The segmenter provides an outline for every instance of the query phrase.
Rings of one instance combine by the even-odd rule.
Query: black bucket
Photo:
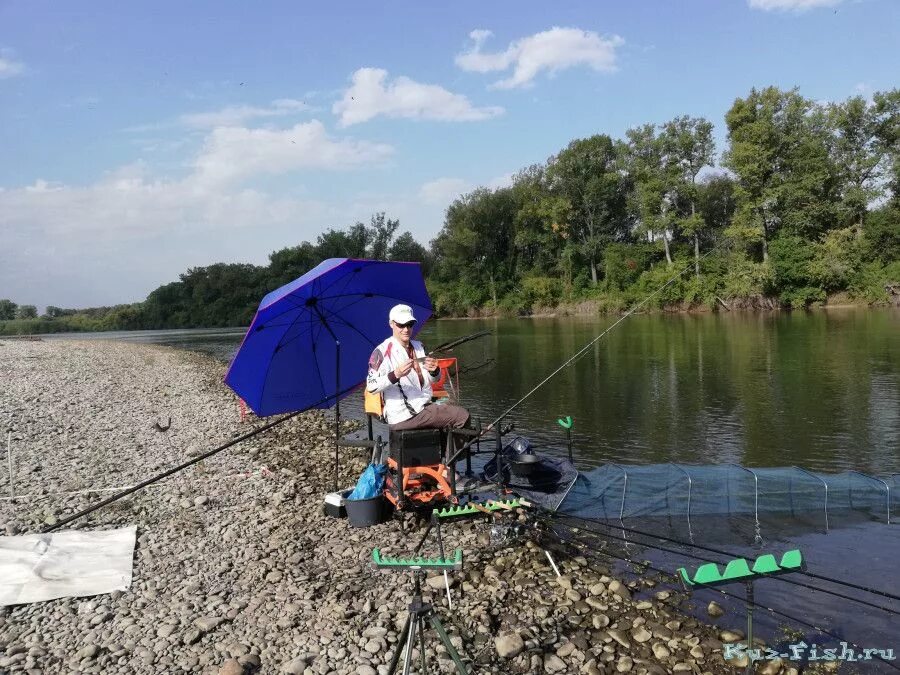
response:
[[[357,500],[345,500],[344,505],[346,509],[348,520],[351,526],[359,528],[363,528],[386,522],[390,517],[390,513],[389,504],[382,494],[373,498]]]

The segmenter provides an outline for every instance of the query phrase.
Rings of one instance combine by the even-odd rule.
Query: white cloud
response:
[[[248,106],[250,105],[229,106],[217,111],[186,114],[180,117],[178,121],[187,126],[197,128],[209,128],[223,126],[238,126],[255,119],[291,115],[308,111],[309,107],[305,102],[294,99],[280,99],[273,101],[268,107]]]
[[[461,195],[472,190],[474,186],[467,180],[457,178],[443,177],[425,183],[420,187],[418,196],[425,203],[431,205],[436,205],[445,207]]]
[[[209,131],[188,175],[180,179],[154,178],[140,162],[120,168],[89,185],[77,186],[39,180],[25,187],[0,188],[0,284],[3,294],[21,303],[85,306],[138,300],[153,287],[177,277],[187,266],[237,260],[261,263],[272,249],[314,238],[324,227],[353,221],[338,217],[348,212],[347,205],[297,197],[298,192],[274,194],[240,185],[243,180],[266,174],[281,174],[299,170],[347,170],[381,162],[394,151],[389,145],[328,136],[320,122],[314,120],[282,131],[225,127]]]
[[[820,7],[828,7],[838,5],[843,0],[748,0],[748,5],[752,8],[767,11],[788,11],[801,12]]]
[[[23,74],[25,71],[25,67],[24,63],[12,59],[11,57],[7,56],[7,52],[2,52],[0,55],[0,79],[5,79],[14,77]]]
[[[507,89],[530,86],[536,76],[545,71],[551,74],[577,66],[587,66],[598,72],[611,72],[616,70],[616,49],[624,43],[624,39],[617,35],[605,37],[594,32],[571,28],[554,27],[548,30],[514,41],[503,52],[487,53],[481,51],[484,43],[493,33],[482,29],[472,31],[469,35],[474,43],[468,51],[458,55],[455,60],[459,67],[467,71],[485,73],[513,69],[512,76],[493,83],[492,88]]]
[[[504,113],[501,107],[474,107],[465,96],[453,93],[440,86],[420,83],[403,76],[396,77],[393,81],[387,82],[388,74],[386,70],[374,68],[362,68],[353,73],[351,87],[344,92],[342,99],[334,104],[332,112],[340,117],[339,125],[344,127],[363,122],[380,115],[395,118],[425,119],[444,121],[474,121],[488,119]]]
[[[255,175],[278,174],[301,169],[347,169],[362,165],[382,162],[394,152],[390,145],[346,138],[334,139],[328,136],[321,122],[313,120],[284,130],[254,129],[239,127],[222,127],[214,129],[207,137],[204,146],[194,164],[195,168],[194,180],[201,183],[221,184],[236,181]]]

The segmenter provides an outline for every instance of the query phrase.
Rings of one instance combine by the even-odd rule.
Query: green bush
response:
[[[772,269],[770,264],[754,262],[742,254],[735,254],[731,259],[723,278],[722,285],[722,294],[728,298],[746,298],[765,294],[766,290],[772,285]]]
[[[828,291],[845,290],[861,265],[860,245],[853,228],[833,230],[827,232],[822,241],[814,246],[814,256],[808,265],[810,279],[814,281],[816,285]]]
[[[896,261],[900,260],[900,208],[885,206],[869,214],[863,233],[863,240],[866,258],[870,260],[876,260],[886,265]]]
[[[563,297],[564,289],[564,284],[562,280],[555,278],[542,276],[524,277],[520,285],[520,294],[525,303],[530,307],[537,306],[551,307],[557,305]]]

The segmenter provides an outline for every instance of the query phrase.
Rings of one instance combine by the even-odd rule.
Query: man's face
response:
[[[393,337],[399,340],[402,344],[407,345],[410,339],[411,332],[415,322],[411,322],[403,324],[399,324],[393,321],[389,321],[393,331]]]

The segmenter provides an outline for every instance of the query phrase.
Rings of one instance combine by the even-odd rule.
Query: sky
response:
[[[0,0],[0,296],[20,304],[74,308],[136,302],[190,268],[226,261],[266,265],[270,252],[312,240],[329,228],[342,229],[383,210],[425,245],[440,231],[448,204],[477,186],[502,187],[522,168],[545,161],[573,140],[602,132],[620,138],[629,127],[685,115],[706,117],[716,125],[717,150],[725,148],[724,113],[753,87],[795,87],[814,101],[834,101],[898,87],[900,0],[684,0],[517,2],[229,2]]]

